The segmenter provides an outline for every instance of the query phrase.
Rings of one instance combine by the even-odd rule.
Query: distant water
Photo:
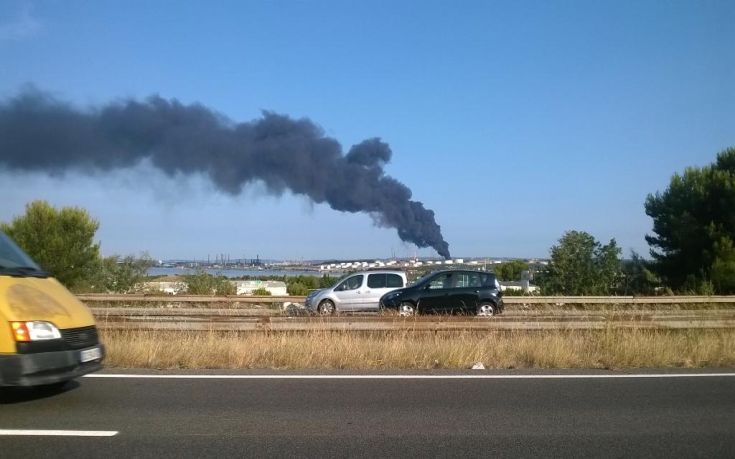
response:
[[[318,271],[296,270],[285,269],[281,270],[275,269],[204,269],[209,274],[231,278],[235,278],[245,276],[255,277],[288,276],[320,276],[323,274]],[[193,269],[185,268],[153,267],[148,269],[147,274],[150,276],[167,276],[193,274],[197,271]],[[336,274],[332,272],[331,276],[334,277]]]

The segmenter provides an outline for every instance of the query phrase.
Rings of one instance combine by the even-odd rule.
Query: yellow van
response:
[[[66,288],[44,271],[7,236],[0,231],[0,386],[19,386],[60,385],[69,380],[100,369],[104,354],[104,347],[99,341],[94,319],[89,309],[74,297]]]

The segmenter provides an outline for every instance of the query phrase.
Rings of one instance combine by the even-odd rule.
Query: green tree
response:
[[[252,295],[257,296],[271,296],[271,292],[267,289],[263,287],[259,287],[261,288],[254,289],[251,293]]]
[[[714,291],[721,293],[730,294],[735,293],[735,250],[731,238],[723,237],[714,244],[714,260],[711,267],[710,273],[710,277]]]
[[[319,280],[318,286],[315,288],[327,288],[332,286],[336,281],[336,279],[331,277],[327,274],[324,274]]]
[[[729,148],[718,154],[714,163],[701,168],[691,167],[686,169],[682,175],[674,174],[667,190],[646,196],[645,211],[653,220],[653,235],[647,235],[646,239],[651,247],[650,253],[653,258],[652,268],[666,284],[676,290],[692,290],[706,292],[714,288],[719,294],[735,293],[735,252],[732,247],[735,240],[735,148]]]
[[[90,285],[90,290],[106,292],[111,292],[126,293],[132,291],[141,283],[145,280],[147,270],[153,265],[153,261],[146,253],[140,257],[127,256],[123,257],[116,255],[104,258],[99,261],[98,267],[95,276],[89,281]]]
[[[9,236],[43,268],[69,288],[73,289],[92,277],[99,261],[99,244],[94,242],[94,237],[99,225],[85,210],[77,207],[64,207],[58,210],[45,201],[35,201],[28,204],[24,215],[14,218],[9,224],[3,223],[0,228]]]
[[[622,262],[622,268],[623,284],[620,292],[626,295],[636,294],[651,295],[656,293],[656,289],[660,284],[660,280],[649,268],[650,263],[645,260],[637,253],[634,250],[631,254],[631,258]]]
[[[504,262],[494,266],[494,271],[500,281],[519,281],[521,278],[521,273],[524,271],[529,270],[529,264],[520,260],[513,260]]]
[[[289,295],[298,296],[303,296],[307,294],[310,288],[299,282],[293,282],[287,284],[287,291]]]
[[[546,272],[539,276],[538,281],[545,294],[588,295],[605,295],[615,293],[622,278],[620,256],[621,251],[613,238],[608,244],[603,246],[591,235],[585,232],[569,231],[563,235],[558,244],[551,248],[551,259]]]

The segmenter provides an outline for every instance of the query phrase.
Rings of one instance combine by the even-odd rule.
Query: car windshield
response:
[[[6,235],[2,232],[0,232],[0,271],[19,271],[42,272],[41,268],[27,255]]]

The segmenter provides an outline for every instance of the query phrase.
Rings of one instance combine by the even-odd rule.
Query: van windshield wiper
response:
[[[35,267],[27,266],[16,266],[12,267],[4,266],[0,265],[0,271],[11,275],[18,276],[43,277],[47,277],[50,275],[48,273]]]

